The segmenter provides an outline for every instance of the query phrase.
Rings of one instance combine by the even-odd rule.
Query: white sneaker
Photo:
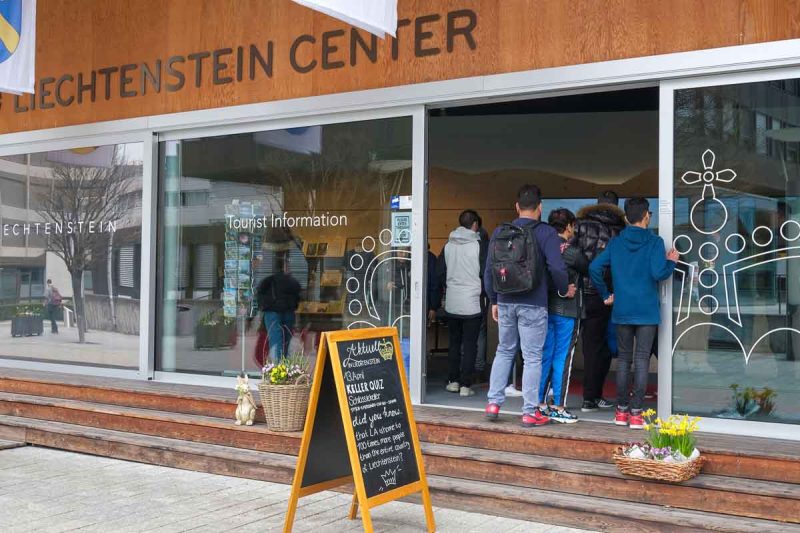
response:
[[[459,382],[448,382],[446,389],[448,392],[457,393],[460,391],[460,386]]]
[[[461,387],[460,388],[460,393],[459,391],[460,396],[465,397],[474,396],[476,392],[469,387],[463,386]]]
[[[516,389],[517,388],[513,385],[508,385],[505,389],[504,393],[506,397],[520,397],[522,396],[522,392]]]

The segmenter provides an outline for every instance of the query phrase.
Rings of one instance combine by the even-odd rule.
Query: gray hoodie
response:
[[[481,314],[481,276],[485,254],[481,251],[480,237],[478,233],[460,226],[451,232],[440,259],[440,277],[446,286],[445,301],[445,310],[448,315],[462,317],[473,317]]]

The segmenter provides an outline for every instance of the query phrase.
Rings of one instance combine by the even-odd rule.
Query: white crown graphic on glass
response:
[[[707,149],[702,155],[703,171],[686,171],[680,179],[687,185],[693,185],[703,182],[702,197],[691,207],[690,218],[692,225],[698,232],[709,235],[719,232],[727,222],[728,212],[723,202],[716,198],[715,182],[726,183],[732,182],[737,176],[735,171],[728,168],[714,171],[716,157],[712,149]],[[705,224],[698,224],[694,217],[701,213],[705,214]],[[716,212],[720,215],[709,221],[708,215]],[[714,205],[715,209],[710,208],[710,204]]]

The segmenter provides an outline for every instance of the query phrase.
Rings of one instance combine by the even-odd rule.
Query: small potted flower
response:
[[[769,420],[775,408],[775,402],[776,392],[769,387],[759,390],[753,387],[746,387],[741,390],[739,384],[731,384],[730,388],[732,392],[732,398],[731,407],[715,414],[722,418]]]
[[[301,431],[304,425],[310,393],[309,359],[300,353],[289,357],[282,358],[276,362],[268,362],[262,369],[262,379],[259,385],[259,391],[268,429],[282,432]]]
[[[665,420],[656,417],[655,410],[649,409],[643,413],[645,420],[645,430],[649,432],[644,443],[634,443],[618,448],[614,453],[613,458],[619,470],[624,474],[670,482],[681,482],[695,477],[700,471],[705,460],[697,449],[695,434],[700,419],[696,417],[673,415]]]

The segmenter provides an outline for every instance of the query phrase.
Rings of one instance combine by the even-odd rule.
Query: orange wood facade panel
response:
[[[284,0],[38,0],[36,95],[17,97],[5,93],[0,100],[0,134],[110,120],[474,76],[787,39],[800,37],[800,0],[399,0],[399,39],[372,42],[371,36],[339,21]]]

